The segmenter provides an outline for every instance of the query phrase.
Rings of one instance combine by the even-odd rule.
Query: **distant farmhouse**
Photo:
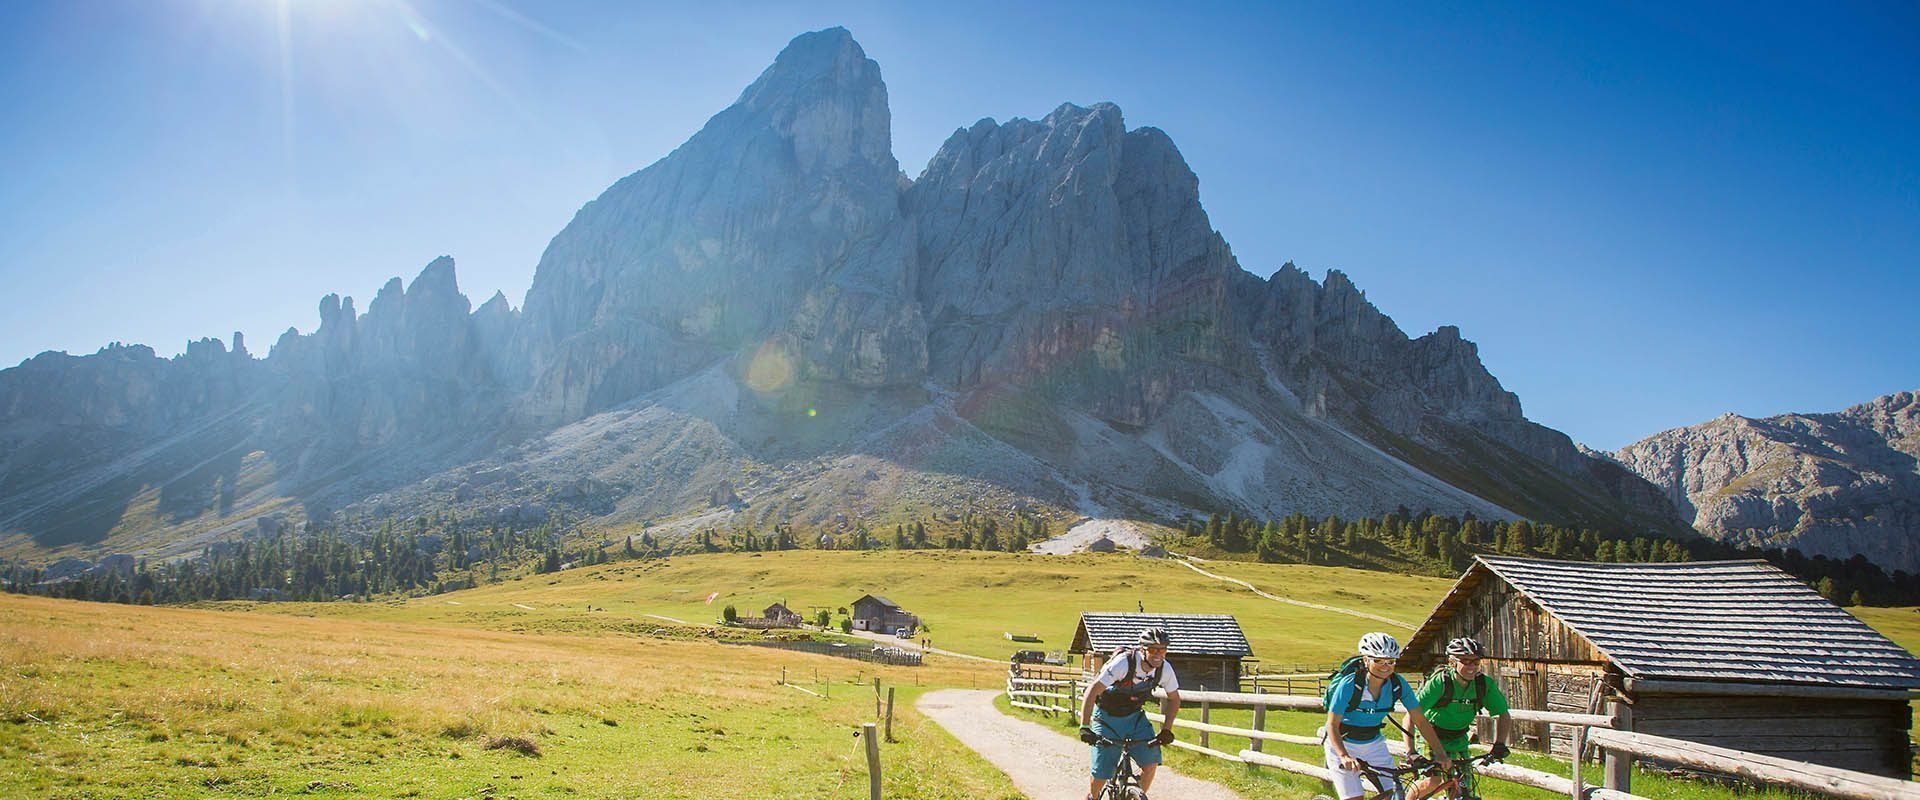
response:
[[[802,621],[801,615],[788,609],[783,603],[776,602],[765,609],[761,617],[742,617],[737,620],[737,624],[743,627],[762,629],[789,628],[800,628]]]
[[[1097,672],[1117,649],[1136,646],[1140,629],[1151,627],[1163,627],[1169,634],[1168,659],[1182,689],[1238,692],[1241,662],[1252,655],[1250,646],[1235,618],[1230,615],[1118,613],[1087,612],[1081,615],[1069,652],[1083,654],[1083,663],[1089,672]]]
[[[1909,778],[1909,693],[1920,688],[1920,660],[1792,577],[1760,560],[1645,564],[1581,563],[1511,558],[1479,557],[1409,641],[1400,665],[1406,672],[1424,672],[1443,663],[1445,642],[1457,636],[1475,636],[1487,646],[1493,674],[1515,708],[1605,714],[1609,696],[1623,695],[1633,731],[1898,778]],[[1571,731],[1554,724],[1516,722],[1522,745],[1564,753],[1570,750]]]
[[[853,603],[851,618],[852,625],[855,630],[894,634],[904,630],[910,635],[919,629],[920,623],[918,617],[907,612],[897,604],[884,597],[869,594],[864,595]]]

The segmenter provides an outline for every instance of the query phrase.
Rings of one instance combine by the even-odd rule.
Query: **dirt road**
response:
[[[1050,727],[1003,714],[992,705],[996,690],[950,690],[931,691],[922,696],[915,707],[1007,774],[1017,789],[1030,798],[1049,800],[1084,797],[1088,784],[1089,748],[1067,734],[1069,729]],[[1153,787],[1153,795],[1191,800],[1242,800],[1238,794],[1216,784],[1176,774],[1169,767],[1160,768]]]

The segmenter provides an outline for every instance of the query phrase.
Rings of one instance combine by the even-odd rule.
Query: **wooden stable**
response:
[[[1787,574],[1760,560],[1625,565],[1482,557],[1466,572],[1409,641],[1400,665],[1406,673],[1424,673],[1445,663],[1445,642],[1459,636],[1474,636],[1488,648],[1488,666],[1514,708],[1574,713],[1617,712],[1632,731],[1880,775],[1909,778],[1909,695],[1920,688],[1920,660]],[[1540,722],[1517,722],[1516,745],[1563,754],[1571,751],[1572,728]]]
[[[1240,687],[1241,661],[1252,655],[1250,646],[1236,619],[1230,615],[1183,615],[1087,612],[1081,615],[1069,652],[1083,655],[1083,667],[1090,673],[1097,673],[1114,650],[1135,645],[1140,630],[1150,627],[1163,627],[1169,634],[1168,660],[1182,689],[1238,692]]]
[[[868,594],[861,597],[852,603],[851,625],[856,630],[893,634],[905,630],[910,636],[919,629],[920,622],[918,617],[905,611],[902,607],[885,597]]]

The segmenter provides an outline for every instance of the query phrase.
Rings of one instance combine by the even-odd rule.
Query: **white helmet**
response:
[[[1392,636],[1383,632],[1373,632],[1364,635],[1359,641],[1357,648],[1359,654],[1366,657],[1380,659],[1397,659],[1401,654],[1402,648],[1399,642]]]

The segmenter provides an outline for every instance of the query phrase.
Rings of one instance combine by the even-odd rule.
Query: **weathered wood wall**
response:
[[[1634,705],[1634,731],[1890,777],[1910,778],[1908,746],[1911,713],[1907,704],[1899,701],[1753,697],[1640,695]]]
[[[1180,685],[1183,689],[1234,692],[1240,691],[1240,659],[1211,656],[1183,656],[1170,654],[1168,660],[1173,666]]]

